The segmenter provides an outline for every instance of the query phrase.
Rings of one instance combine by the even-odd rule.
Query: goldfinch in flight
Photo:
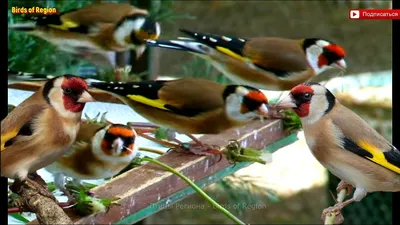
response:
[[[337,44],[327,40],[317,38],[293,39],[289,39],[277,37],[265,37],[243,38],[232,37],[201,33],[181,29],[182,32],[190,36],[190,38],[180,38],[180,40],[148,40],[146,45],[151,46],[187,51],[201,57],[206,60],[210,61],[213,66],[227,77],[236,83],[249,85],[257,88],[275,91],[289,90],[299,84],[305,82],[327,70],[333,68],[346,69],[346,63],[344,59],[346,54],[343,48]]]
[[[158,22],[150,18],[147,10],[137,8],[127,3],[93,3],[86,6],[57,14],[41,15],[34,17],[35,23],[31,24],[19,24],[11,25],[9,29],[26,32],[31,35],[41,38],[59,47],[60,50],[78,55],[101,66],[102,64],[111,65],[107,53],[110,52],[119,52],[135,49],[139,58],[146,48],[146,40],[150,40],[157,39],[160,34],[160,26]]]

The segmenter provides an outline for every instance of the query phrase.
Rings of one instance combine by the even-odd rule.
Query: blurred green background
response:
[[[179,28],[212,33],[244,37],[265,36],[277,36],[290,38],[321,37],[338,43],[344,47],[347,53],[348,72],[344,75],[391,70],[392,60],[392,30],[391,21],[366,20],[364,21],[350,20],[347,13],[350,8],[388,8],[391,1],[226,1],[172,1],[166,0],[158,1],[136,0],[130,4],[148,7],[154,17],[160,19],[162,30],[160,38],[164,39],[175,38],[183,35],[178,32]],[[206,191],[220,203],[233,205],[240,203],[255,206],[251,208],[238,208],[230,210],[248,223],[279,224],[312,224],[321,223],[320,216],[324,207],[334,204],[328,190],[335,191],[338,180],[323,169],[308,153],[305,143],[300,142],[294,147],[286,149],[282,160],[273,162],[283,164],[266,170],[246,168],[248,175],[234,175],[208,187]],[[82,68],[92,67],[90,63],[75,58],[69,54],[58,51],[55,47],[40,39],[23,34],[9,31],[8,63],[9,69],[19,71],[60,75],[64,73],[82,74]],[[230,82],[204,61],[184,52],[161,49],[148,49],[142,66],[145,76],[139,76],[137,71],[129,75],[133,79],[146,79],[166,76],[171,77],[191,76],[208,78],[223,83]],[[391,193],[375,193],[367,196],[362,202],[349,205],[343,211],[346,224],[391,224]],[[180,224],[231,223],[225,217],[211,208],[191,210],[180,207],[171,207],[149,217],[141,222],[149,224],[166,223]],[[368,121],[380,119],[373,124],[376,129],[382,124],[388,124],[379,131],[391,141],[391,109],[372,107],[357,108],[359,114]],[[13,6],[32,6],[55,7],[60,11],[72,9],[95,1],[42,0],[32,1],[9,0],[9,9]],[[307,188],[295,187],[297,183],[290,183],[290,187],[283,185],[283,179],[291,180],[294,169],[312,183]],[[208,205],[199,197],[195,195],[180,201],[179,205]],[[313,162],[319,174],[315,179],[323,179],[323,184],[310,178],[304,167]],[[11,14],[9,10],[8,20],[10,24],[21,22],[24,16]],[[283,165],[296,152],[301,155],[306,155],[304,159],[293,160],[290,166]],[[281,177],[282,185],[270,185],[268,178],[274,175]],[[382,110],[388,113],[378,118],[373,112]],[[113,79],[112,75],[99,74],[101,79]],[[284,195],[282,189],[291,189],[290,194]],[[263,178],[256,177],[263,172]],[[265,182],[258,186],[260,179]],[[353,107],[350,100],[349,107]]]

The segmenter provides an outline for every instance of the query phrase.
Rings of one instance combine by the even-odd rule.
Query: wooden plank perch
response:
[[[176,202],[194,193],[193,189],[185,182],[173,174],[153,164],[147,164],[133,169],[91,190],[97,198],[119,198],[116,205],[112,205],[108,212],[96,214],[84,217],[69,213],[71,218],[75,224],[108,224],[113,223],[132,224],[144,218],[161,210],[167,206]],[[230,164],[225,158],[218,162],[218,156],[197,156],[185,153],[172,151],[158,157],[158,160],[165,163],[181,172],[202,187],[206,186],[219,180],[250,164],[251,163],[238,163],[235,165]],[[222,146],[226,146],[231,139],[235,139],[240,142],[243,147],[248,147],[256,149],[261,149],[272,144],[286,136],[281,120],[266,120],[263,122],[259,121],[255,121],[241,128],[230,130],[218,135],[205,135],[200,138],[204,143]],[[273,148],[276,149],[295,141],[297,137],[293,135]],[[38,222],[32,221],[31,225]]]

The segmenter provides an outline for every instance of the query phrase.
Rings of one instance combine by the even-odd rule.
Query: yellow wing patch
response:
[[[5,147],[4,146],[6,142],[15,137],[18,133],[18,131],[12,131],[10,132],[9,132],[1,136],[1,151],[5,150]]]
[[[357,143],[360,147],[372,154],[373,157],[371,158],[368,157],[370,160],[382,166],[399,174],[400,174],[400,168],[394,165],[387,161],[383,153],[377,148],[373,145],[365,141],[361,141]]]
[[[157,99],[155,100],[144,97],[140,95],[127,95],[128,98],[134,101],[139,102],[143,104],[157,108],[168,111],[172,111],[166,108],[165,109],[166,102],[160,99]]]
[[[71,28],[74,28],[79,26],[80,25],[72,21],[63,19],[61,17],[62,24],[60,25],[49,24],[48,26],[56,29],[67,30]]]
[[[243,57],[238,54],[235,53],[228,49],[223,47],[217,46],[216,49],[221,52],[232,57],[241,61],[248,62],[246,61],[250,61],[247,58]]]

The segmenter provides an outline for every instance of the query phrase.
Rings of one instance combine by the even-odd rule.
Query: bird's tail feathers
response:
[[[24,72],[16,71],[8,69],[8,76],[11,77],[12,77],[17,80],[30,81],[36,80],[37,81],[43,80],[47,80],[51,79],[55,77],[54,75],[45,74],[33,73]]]
[[[32,31],[33,31],[37,28],[35,24],[16,24],[12,25],[8,27],[10,30],[23,31],[27,32]]]

